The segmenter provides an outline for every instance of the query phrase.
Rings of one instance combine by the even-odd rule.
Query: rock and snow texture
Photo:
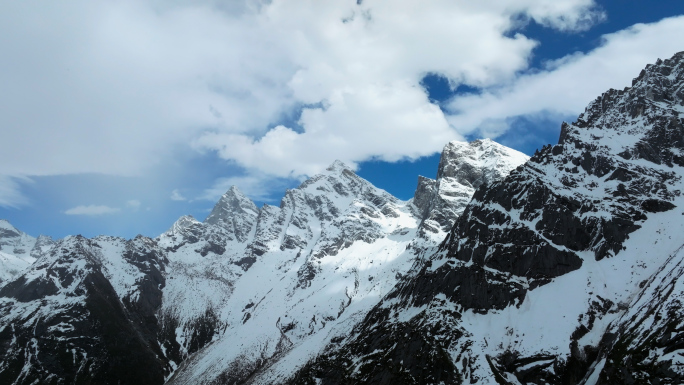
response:
[[[406,203],[376,188],[339,162],[286,193],[279,207],[266,205],[260,209],[236,189],[231,187],[204,222],[184,216],[157,239],[134,239],[69,237],[50,246],[25,236],[2,221],[2,252],[27,259],[27,249],[37,250],[33,264],[0,289],[0,383],[66,382],[195,384],[200,383],[555,384],[682,383],[684,376],[684,317],[682,313],[684,222],[684,52],[645,68],[628,89],[608,91],[590,104],[574,124],[563,124],[558,145],[541,148],[525,165],[525,156],[486,140],[446,145],[436,179],[420,178],[415,197]]]
[[[592,102],[574,124],[563,124],[559,144],[542,148],[530,161],[503,180],[478,189],[438,253],[417,262],[391,292],[353,330],[348,337],[333,344],[289,379],[289,383],[531,384],[681,383],[684,371],[680,355],[684,353],[680,277],[684,223],[684,52],[649,66],[625,90],[610,90]]]
[[[170,381],[175,384],[190,384],[217,381],[224,383],[242,382],[249,378],[253,382],[270,383],[284,380],[292,374],[292,369],[302,365],[318,353],[322,347],[346,335],[407,271],[419,253],[433,252],[441,239],[416,237],[425,217],[435,216],[434,210],[450,210],[442,226],[450,227],[466,205],[460,203],[464,196],[452,200],[440,188],[423,195],[430,206],[417,207],[416,199],[404,202],[375,187],[355,174],[342,163],[336,162],[324,173],[311,178],[296,189],[288,191],[279,208],[267,206],[261,209],[243,253],[214,263],[246,266],[245,271],[236,270],[224,279],[231,282],[230,291],[223,290],[220,301],[202,295],[224,330],[210,345],[188,359]],[[455,142],[448,144],[442,156],[443,163],[458,166],[460,157],[473,166],[469,175],[480,174],[494,182],[526,160],[525,156],[490,141],[478,141],[471,144]],[[454,172],[450,184],[470,184],[464,176],[460,182]],[[171,305],[179,301],[169,301],[168,313],[180,313]],[[177,274],[166,282],[182,279]],[[171,252],[172,267],[175,258]]]
[[[15,254],[27,258],[26,266],[0,292],[0,344],[6,352],[0,356],[0,382],[32,383],[37,382],[157,383],[262,382],[285,381],[297,367],[304,365],[325,346],[344,337],[411,267],[415,259],[433,253],[455,219],[462,213],[477,174],[491,183],[527,159],[490,141],[478,141],[470,144],[453,142],[445,147],[435,190],[419,195],[427,202],[422,207],[419,198],[403,202],[361,178],[341,162],[335,162],[327,170],[286,193],[279,207],[264,205],[260,210],[234,186],[222,196],[204,223],[185,215],[157,239],[140,237],[129,241],[113,237],[70,237],[53,243],[48,239],[28,237],[7,224],[4,244]],[[431,236],[418,236],[422,225],[439,216],[441,221]],[[441,171],[447,166],[458,168],[461,157],[468,171],[461,181],[454,171]],[[463,186],[457,198],[448,186]],[[440,216],[436,210],[447,210],[448,214]]]
[[[51,237],[41,236],[37,238],[32,237],[18,230],[6,220],[0,218],[0,288],[8,282],[15,278],[29,268],[30,265],[41,255],[49,250],[53,243]]]
[[[23,275],[0,288],[0,384],[63,383],[161,383],[171,368],[156,340],[158,329],[155,313],[161,302],[161,289],[164,283],[163,273],[164,256],[151,239],[140,237],[130,241],[109,237],[98,237],[91,240],[78,236],[59,240],[49,252],[39,257]]]
[[[482,139],[468,143],[455,141],[448,143],[444,148],[441,156],[436,180],[420,176],[413,202],[419,209],[422,221],[419,232],[424,237],[441,242],[456,220],[463,212],[475,192],[480,186],[501,180],[513,170],[527,161],[529,157],[524,154],[512,149],[501,145],[489,139]]]

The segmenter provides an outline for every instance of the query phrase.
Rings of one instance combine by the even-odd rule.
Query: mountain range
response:
[[[531,158],[488,139],[448,143],[442,152],[436,179],[419,177],[414,197],[405,202],[372,185],[340,161],[286,193],[279,206],[258,207],[234,186],[223,195],[203,223],[185,215],[157,238],[69,237],[57,240],[29,236],[0,220],[0,383],[15,384],[164,384],[551,384],[682,383],[684,379],[684,317],[682,313],[684,238],[684,52],[646,67],[624,90],[610,90],[591,102],[574,123],[563,123],[558,144],[541,147]]]

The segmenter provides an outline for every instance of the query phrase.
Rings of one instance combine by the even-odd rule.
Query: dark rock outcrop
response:
[[[157,325],[155,314],[161,303],[161,290],[165,281],[161,274],[165,261],[152,240],[140,237],[124,243],[125,254],[119,263],[129,262],[137,271],[138,278],[128,295],[123,296],[110,283],[108,264],[117,263],[111,260],[103,263],[98,242],[80,237],[71,237],[59,242],[50,254],[39,259],[25,275],[0,290],[0,340],[1,352],[0,382],[21,384],[42,383],[49,384],[72,383],[127,384],[162,384],[170,369],[167,361],[157,342]],[[21,307],[16,306],[17,301],[24,303]]]

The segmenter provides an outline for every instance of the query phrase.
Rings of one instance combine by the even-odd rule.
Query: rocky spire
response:
[[[258,214],[258,209],[256,205],[239,190],[236,186],[232,186],[219,200],[209,215],[205,220],[204,223],[212,225],[222,226],[233,232],[237,240],[241,242],[245,242]]]

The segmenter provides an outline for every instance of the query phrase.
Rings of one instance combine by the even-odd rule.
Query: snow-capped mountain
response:
[[[590,104],[574,124],[563,124],[558,145],[541,148],[527,163],[503,180],[478,190],[436,254],[416,261],[412,269],[350,333],[327,346],[324,352],[290,377],[288,383],[535,384],[570,384],[681,383],[684,379],[681,272],[684,220],[682,209],[684,205],[684,52],[645,68],[628,89],[607,91]]]
[[[338,333],[350,329],[407,271],[420,251],[436,247],[466,205],[449,193],[455,189],[441,188],[421,196],[434,207],[418,207],[415,200],[402,202],[360,178],[342,163],[336,162],[323,173],[303,183],[299,188],[288,191],[279,208],[265,206],[259,213],[242,254],[208,264],[215,271],[217,262],[242,267],[224,278],[232,283],[230,290],[224,289],[218,302],[215,289],[205,296],[211,314],[217,314],[225,331],[213,344],[189,359],[172,379],[171,383],[199,383],[217,379],[222,382],[242,381],[258,373],[272,381],[276,376],[289,374],[293,366],[301,365]],[[446,146],[442,156],[442,169],[459,162],[464,169],[470,164],[470,176],[486,174],[492,181],[502,177],[527,159],[525,155],[490,141],[476,141],[469,144],[453,142]],[[435,215],[436,206],[450,210],[443,226],[432,232],[441,232],[442,236],[426,239],[416,236],[426,219]],[[465,195],[469,181],[452,175],[438,175],[437,186],[460,186]],[[179,284],[178,293],[188,294],[181,274],[170,273]],[[254,212],[241,198],[241,203],[230,207],[249,207],[230,216]],[[169,301],[168,313],[180,313],[174,305],[180,301]],[[227,194],[237,194],[232,188]]]
[[[49,250],[53,243],[52,239],[46,236],[32,237],[18,230],[7,221],[0,218],[0,287],[10,281],[29,268],[30,265],[41,255]]]
[[[280,207],[265,205],[260,209],[235,187],[226,192],[203,223],[187,216],[179,219],[168,231],[155,239],[141,237],[131,240],[102,236],[94,238],[72,237],[57,241],[53,248],[39,256],[26,272],[0,290],[0,341],[6,352],[0,356],[0,381],[23,383],[61,381],[68,383],[87,381],[102,383],[179,383],[242,382],[256,375],[285,379],[341,333],[347,333],[407,272],[416,259],[435,252],[477,185],[497,181],[528,158],[524,155],[487,140],[469,143],[449,142],[443,152],[437,179],[429,190],[419,188],[414,199],[402,201],[362,179],[341,162],[335,162],[323,173],[286,192]]]
[[[158,238],[70,237],[56,241],[32,238],[0,220],[0,257],[11,256],[0,272],[9,278],[0,288],[0,383],[340,384],[359,383],[388,384],[563,384],[682,383],[684,379],[684,324],[681,277],[684,267],[684,52],[649,66],[624,90],[610,90],[597,98],[573,124],[563,123],[558,145],[542,147],[531,159],[488,140],[446,144],[435,181],[421,176],[413,199],[403,202],[361,178],[340,161],[286,193],[279,206],[258,207],[235,187],[226,192],[203,223],[186,215]]]

